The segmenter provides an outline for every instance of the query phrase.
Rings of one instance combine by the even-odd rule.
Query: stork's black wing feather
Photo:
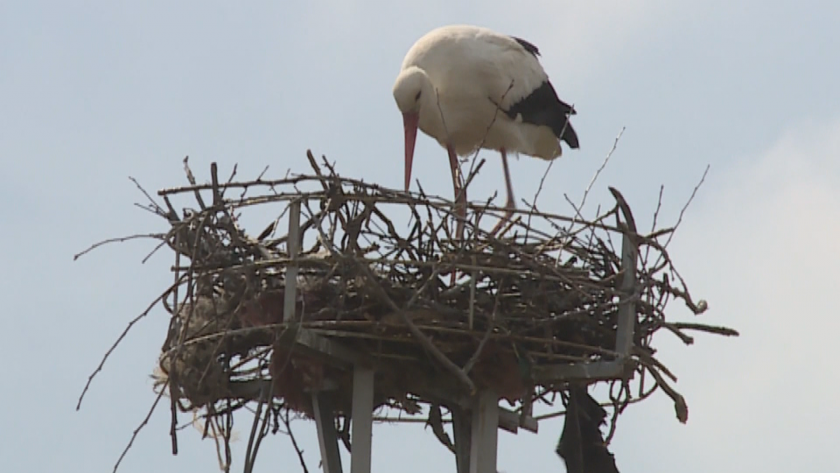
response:
[[[523,39],[516,37],[512,36],[512,38],[518,42],[526,51],[530,53],[536,57],[540,55],[538,48],[533,44]]]
[[[515,120],[519,117],[523,122],[541,126],[549,126],[556,136],[564,141],[573,149],[579,148],[579,143],[577,135],[569,120],[569,116],[577,113],[573,107],[559,99],[553,86],[550,81],[546,81],[528,95],[512,105],[505,113],[511,118]]]

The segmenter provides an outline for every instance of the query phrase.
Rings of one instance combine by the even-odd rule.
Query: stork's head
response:
[[[435,92],[428,75],[420,68],[412,66],[403,70],[394,84],[393,93],[397,105],[403,116],[405,139],[405,190],[409,190],[413,156],[419,122],[421,113],[428,113],[428,111],[422,112],[423,104],[428,102]]]

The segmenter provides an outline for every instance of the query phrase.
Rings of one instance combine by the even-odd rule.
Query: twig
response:
[[[259,429],[258,435],[258,427],[263,416],[263,406],[266,402],[266,395],[261,395],[258,401],[252,424],[248,443],[245,456],[246,459],[244,469],[244,473],[252,473],[258,448],[259,439],[261,439],[264,428]],[[267,401],[269,405],[265,411],[265,419],[267,419],[271,412],[270,405],[270,397]],[[264,427],[266,420],[263,420]]]
[[[188,162],[189,156],[185,156],[183,160],[184,169],[186,174],[187,178],[191,185],[196,186],[196,181],[194,176],[189,166]],[[199,189],[195,189],[194,194],[197,202],[202,210],[205,210],[207,207],[204,202]],[[210,187],[212,190],[212,183]]]
[[[162,216],[166,216],[167,214],[153,198],[149,194],[139,183],[135,178],[129,176],[129,178],[135,185],[144,195],[149,201],[151,208],[157,213]]]
[[[537,203],[540,195],[542,191],[547,177],[552,167],[555,160],[550,160],[540,180],[537,191],[535,193],[531,206],[532,212],[529,212],[526,227],[530,229],[532,218],[534,214],[537,210]]]
[[[137,234],[123,237],[111,238],[95,243],[86,249],[74,255],[73,260],[76,260],[97,248],[107,244],[124,242],[137,239],[156,239],[161,240],[166,238],[167,234],[157,233],[151,233],[147,234]]]
[[[653,376],[657,383],[662,389],[674,402],[675,413],[679,421],[684,424],[687,422],[688,416],[688,407],[684,398],[684,397],[671,387],[662,377],[656,368],[647,365],[647,370]]]
[[[139,426],[134,430],[129,442],[126,446],[116,462],[112,471],[116,473],[122,461],[130,449],[133,445],[133,443],[141,430],[147,425],[156,407],[166,391],[166,387],[168,386],[168,381],[163,387],[153,403],[147,414]]]
[[[303,452],[298,445],[292,430],[290,426],[289,413],[288,407],[285,412],[285,416],[281,417],[283,422],[289,435],[290,439],[295,450],[304,473],[309,473],[306,464],[305,460],[303,456]]]
[[[702,324],[691,323],[676,322],[674,323],[668,324],[679,330],[693,330],[726,336],[739,336],[739,332],[733,329],[727,327],[713,326]]]
[[[404,310],[401,310],[379,285],[373,284],[372,287],[388,305],[395,312],[399,314],[403,322],[412,334],[421,344],[427,352],[460,380],[463,384],[469,388],[470,393],[474,393],[476,388],[471,379],[455,364],[434,345],[407,316]],[[366,266],[357,263],[358,268],[365,274],[369,281],[375,281],[375,277]]]
[[[79,410],[84,397],[96,375],[103,369],[104,365],[108,358],[126,336],[130,330],[138,321],[147,316],[150,311],[178,285],[182,281],[178,281],[167,289],[147,306],[145,310],[129,322],[126,327],[117,339],[107,351],[94,371],[89,376],[85,386],[77,402],[76,410]]]
[[[574,207],[576,214],[576,218],[578,217],[583,218],[580,212],[581,212],[585,204],[588,194],[599,176],[608,163],[613,154],[616,150],[619,142],[626,128],[627,127],[623,127],[615,139],[612,147],[599,167],[584,191],[580,204]],[[572,221],[572,225],[576,224]],[[572,228],[570,225],[570,231]]]
[[[166,239],[162,239],[162,241],[157,245],[141,260],[141,264],[145,264],[155,253],[163,247],[166,246],[167,243]]]
[[[481,340],[477,348],[471,357],[467,362],[462,369],[463,372],[467,374],[471,371],[475,364],[478,360],[482,352],[487,341],[489,340],[495,325],[488,323],[488,327],[484,336]]]
[[[662,202],[664,191],[664,185],[661,185],[659,191],[656,209],[653,215],[651,230],[652,233],[656,231],[656,228],[658,221],[659,214],[662,206]],[[643,259],[643,266],[647,266],[650,251],[651,247],[647,246],[645,251],[645,255]],[[654,238],[649,235],[648,238]]]
[[[688,208],[693,200],[697,192],[704,182],[710,168],[710,164],[708,164],[705,169],[701,178],[697,185],[694,188],[688,200],[681,210],[676,224],[673,227],[673,229],[663,246],[667,248],[676,230],[681,223],[685,212]]]

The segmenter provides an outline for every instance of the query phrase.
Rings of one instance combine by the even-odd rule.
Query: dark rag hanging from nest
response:
[[[567,407],[564,427],[556,449],[559,456],[563,459],[566,466],[567,473],[619,473],[613,454],[609,452],[600,429],[605,423],[606,411],[588,393],[585,386],[571,386],[569,392],[569,401]]]

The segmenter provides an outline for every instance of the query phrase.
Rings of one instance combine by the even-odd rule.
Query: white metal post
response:
[[[498,396],[491,390],[485,390],[480,392],[475,401],[472,411],[472,426],[470,448],[470,473],[496,473],[498,431],[499,423],[499,417]]]
[[[289,229],[286,243],[289,256],[293,261],[286,267],[285,276],[284,309],[284,322],[290,322],[296,319],[295,309],[296,307],[296,287],[298,271],[297,263],[294,261],[299,252],[301,239],[300,232],[300,222],[301,204],[300,200],[293,200],[289,205]]]
[[[371,469],[372,418],[374,383],[374,370],[357,365],[354,367],[353,382],[352,411],[352,430],[351,439],[352,443],[351,464],[351,473],[370,473]]]
[[[633,237],[625,233],[622,242],[622,268],[623,274],[620,285],[621,297],[625,299],[619,305],[616,339],[616,351],[624,358],[629,357],[634,340],[634,328],[636,316],[636,306],[634,298],[636,294],[636,271],[638,256],[638,249]],[[635,227],[627,230],[635,232]]]
[[[454,443],[456,454],[457,473],[469,473],[470,469],[471,441],[471,412],[462,408],[459,405],[451,408]]]

